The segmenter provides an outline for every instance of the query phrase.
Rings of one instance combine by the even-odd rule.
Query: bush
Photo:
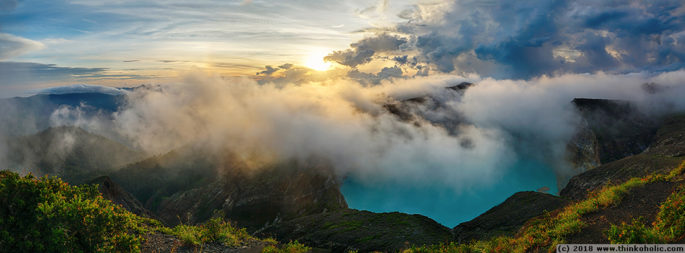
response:
[[[61,252],[65,251],[78,252],[92,252],[97,251],[110,252],[114,251],[129,252],[136,252],[140,250],[143,219],[106,200],[99,194],[95,185],[71,186],[57,178],[42,177],[38,179],[30,175],[22,177],[15,173],[7,171],[0,171],[0,248],[24,252]]]

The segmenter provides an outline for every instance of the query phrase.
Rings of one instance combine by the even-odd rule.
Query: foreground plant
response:
[[[66,250],[78,252],[135,252],[139,251],[145,229],[145,220],[102,198],[95,185],[72,186],[55,177],[43,177],[39,179],[31,175],[21,177],[17,174],[7,171],[0,171],[0,249],[11,249],[21,252],[61,252]]]

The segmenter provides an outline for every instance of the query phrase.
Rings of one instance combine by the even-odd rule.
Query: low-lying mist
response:
[[[342,188],[351,207],[381,211],[398,210],[425,214],[449,225],[471,218],[517,191],[549,187],[556,194],[558,181],[563,182],[573,173],[565,158],[566,145],[580,120],[570,101],[575,97],[632,100],[645,114],[654,115],[685,109],[685,70],[657,74],[643,73],[620,74],[571,74],[527,80],[505,80],[447,75],[386,80],[375,86],[364,86],[348,78],[296,84],[259,83],[249,78],[227,78],[205,73],[190,74],[177,84],[141,87],[126,92],[126,102],[114,113],[105,117],[79,117],[78,108],[66,107],[52,113],[51,125],[74,125],[118,140],[149,155],[159,155],[186,145],[200,145],[217,155],[228,150],[250,167],[257,169],[265,164],[294,159],[305,162],[313,158],[327,160],[341,179],[348,183]],[[439,108],[419,103],[406,104],[414,120],[404,120],[387,110],[385,105],[426,95],[441,103]],[[463,92],[444,88],[464,81],[476,83]]]

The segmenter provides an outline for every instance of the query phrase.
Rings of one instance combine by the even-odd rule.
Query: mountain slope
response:
[[[258,234],[264,236],[273,236],[281,241],[297,240],[311,246],[330,249],[334,252],[347,252],[351,250],[358,250],[362,252],[379,251],[393,252],[406,248],[410,245],[416,245],[442,243],[450,241],[452,237],[449,229],[422,215],[412,215],[401,213],[375,213],[350,209],[328,212],[299,218],[270,226],[262,230]]]
[[[523,226],[526,221],[537,216],[541,215],[545,212],[550,212],[567,205],[569,201],[553,195],[537,192],[528,191],[526,192],[519,192],[506,199],[504,202],[492,208],[470,221],[459,224],[453,230],[457,242],[468,242],[474,240],[482,240],[489,239],[495,236],[500,236],[505,235],[510,236]]]
[[[214,183],[188,191],[176,193],[163,201],[158,210],[161,219],[170,224],[179,223],[178,216],[188,220],[182,221],[193,223],[200,222],[209,218],[214,210],[219,210],[242,227],[246,227],[250,230],[255,230],[268,224],[281,220],[287,220],[307,215],[347,208],[347,205],[340,191],[340,183],[329,168],[322,164],[306,164],[295,162],[289,162],[249,171],[237,169],[226,171],[224,176]]]

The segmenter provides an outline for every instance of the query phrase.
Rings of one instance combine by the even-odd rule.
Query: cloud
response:
[[[269,65],[267,65],[266,67],[265,65],[265,70],[261,71],[256,73],[256,75],[264,75],[268,76],[280,69],[279,67],[275,68]]]
[[[529,78],[542,75],[555,75],[567,73],[593,73],[599,71],[615,73],[624,73],[644,70],[657,71],[675,70],[685,66],[685,46],[682,42],[685,35],[685,17],[682,13],[680,1],[645,2],[641,1],[530,1],[526,2],[492,1],[487,2],[465,0],[435,4],[436,6],[417,6],[406,10],[399,15],[409,21],[389,29],[410,38],[400,51],[418,51],[415,55],[419,62],[426,63],[439,72],[473,73],[500,78]],[[345,65],[355,66],[372,60],[374,50],[361,50],[353,46],[348,50],[335,52],[330,59]]]
[[[439,78],[363,88],[353,82],[342,80],[328,82],[281,85],[270,83],[260,84],[248,79],[223,78],[201,75],[190,75],[182,84],[165,86],[160,89],[138,89],[129,94],[128,105],[114,116],[120,134],[133,142],[135,146],[152,153],[163,153],[172,148],[196,142],[217,152],[228,149],[253,164],[292,159],[306,161],[314,157],[331,162],[341,176],[350,173],[366,178],[382,177],[394,180],[418,179],[443,184],[457,183],[454,189],[462,189],[474,183],[488,181],[504,159],[486,159],[493,153],[505,155],[510,151],[497,143],[499,132],[495,129],[483,129],[473,126],[464,126],[461,132],[469,134],[473,147],[465,148],[460,137],[449,136],[446,130],[428,123],[421,127],[397,120],[394,115],[385,112],[379,99],[388,94],[395,96],[409,96],[421,94],[453,81],[459,77]],[[413,85],[417,82],[424,83],[419,87]]]
[[[399,50],[401,46],[407,42],[406,39],[396,36],[385,34],[381,34],[374,37],[366,38],[350,45],[351,49],[340,51],[336,51],[323,58],[326,61],[333,61],[346,66],[354,67],[369,62],[376,53]]]
[[[0,61],[0,76],[2,76],[2,81],[0,81],[0,91],[2,91],[1,97],[21,95],[26,92],[27,89],[34,88],[33,85],[50,83],[55,84],[63,83],[69,81],[74,82],[99,75],[102,75],[106,68],[87,68],[65,67],[58,66],[54,64],[48,64],[25,62],[6,62]]]
[[[474,76],[439,75],[397,79],[372,86],[364,86],[347,78],[298,83],[257,82],[244,78],[226,78],[200,73],[187,76],[181,84],[139,88],[131,91],[124,107],[112,116],[116,135],[133,146],[152,154],[160,154],[181,146],[197,144],[220,156],[227,150],[256,167],[273,162],[294,159],[305,162],[312,158],[323,159],[333,165],[339,176],[351,175],[369,184],[379,180],[403,182],[419,185],[442,185],[458,191],[495,182],[520,160],[532,159],[546,164],[550,174],[568,176],[569,167],[564,161],[566,144],[574,133],[578,118],[571,104],[572,99],[578,97],[621,99],[633,101],[644,112],[654,115],[685,109],[682,97],[685,92],[685,70],[655,74],[650,73],[614,74],[568,74],[524,80],[499,80]],[[403,103],[404,110],[412,116],[412,120],[406,120],[387,110],[386,105]],[[476,85],[460,92],[445,88],[464,81],[475,81]],[[406,99],[430,96],[426,102],[401,102]],[[645,83],[658,88],[645,90]]]
[[[362,84],[365,85],[369,83],[374,84],[379,84],[382,80],[386,80],[394,78],[403,78],[403,72],[401,68],[397,66],[391,67],[384,67],[379,73],[373,74],[363,72],[356,70],[352,70],[347,73],[347,76],[351,78],[356,80]]]
[[[28,39],[20,37],[5,33],[0,33],[0,60],[4,60],[8,59],[24,54],[28,52],[42,49],[44,46],[42,43]]]

